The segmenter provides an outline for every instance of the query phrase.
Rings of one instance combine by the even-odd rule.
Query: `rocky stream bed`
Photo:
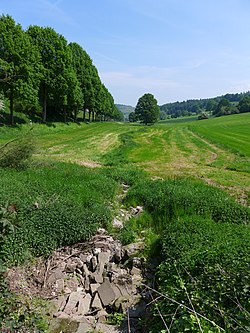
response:
[[[147,314],[147,304],[153,301],[145,284],[152,286],[154,271],[154,267],[147,262],[145,258],[138,256],[144,248],[143,240],[124,246],[118,240],[107,234],[105,229],[99,228],[97,232],[89,241],[58,249],[52,253],[48,259],[39,258],[27,267],[18,267],[10,269],[7,274],[7,279],[11,290],[31,298],[37,296],[49,301],[50,327],[50,333],[75,333],[96,332],[100,333],[119,332],[144,332],[143,325],[143,319]],[[119,213],[114,219],[113,224],[114,228],[122,228],[124,221],[137,214],[142,212],[142,207],[130,207],[129,211],[120,207]],[[119,201],[127,190],[128,186],[124,185]],[[119,317],[119,328],[117,325]],[[110,322],[113,321],[113,326]]]

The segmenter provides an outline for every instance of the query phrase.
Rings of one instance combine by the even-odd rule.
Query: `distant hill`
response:
[[[213,98],[201,99],[196,99],[179,102],[179,101],[172,103],[168,103],[160,106],[160,110],[166,113],[166,115],[171,115],[171,117],[189,116],[190,115],[208,111],[214,111],[219,103],[221,99],[227,99],[231,105],[236,105],[242,98],[246,96],[250,96],[250,92],[244,92],[246,93],[227,94],[222,96],[218,96]]]
[[[136,108],[128,105],[118,104],[116,104],[116,106],[120,112],[121,111],[124,114],[125,120],[128,119],[128,115],[132,112],[134,112],[135,109]]]

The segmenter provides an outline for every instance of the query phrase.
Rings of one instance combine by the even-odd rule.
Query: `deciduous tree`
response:
[[[157,101],[152,94],[146,93],[148,94],[145,94],[141,97],[139,99],[135,109],[135,114],[137,118],[137,119],[141,120],[141,122],[147,125],[148,124],[157,122],[159,115],[160,110],[157,104]]]

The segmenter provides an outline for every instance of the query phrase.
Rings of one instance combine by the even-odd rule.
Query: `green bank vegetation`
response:
[[[86,240],[101,226],[111,229],[114,200],[122,182],[129,184],[130,188],[124,201],[124,205],[144,205],[145,211],[141,216],[133,219],[126,225],[120,236],[124,244],[143,236],[146,246],[145,255],[160,255],[161,261],[156,273],[155,288],[159,294],[152,291],[157,300],[152,307],[152,314],[148,326],[150,332],[243,332],[249,330],[249,246],[250,242],[249,219],[249,208],[237,203],[229,193],[246,205],[249,188],[249,176],[247,165],[249,154],[246,128],[250,121],[249,113],[203,121],[167,122],[149,127],[138,124],[112,123],[70,124],[24,125],[12,128],[1,127],[0,186],[1,268],[24,262],[39,255],[49,255],[54,248]],[[22,326],[32,331],[46,332],[46,318],[41,313],[41,305],[9,298],[6,303],[7,290],[3,281],[0,303],[0,316],[4,328],[11,327],[14,333]],[[13,157],[20,156],[19,163],[13,165]]]

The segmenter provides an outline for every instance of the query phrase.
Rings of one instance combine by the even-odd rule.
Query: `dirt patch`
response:
[[[78,161],[77,159],[76,163],[82,166],[84,166],[90,168],[101,168],[102,166],[101,164],[93,161]]]

